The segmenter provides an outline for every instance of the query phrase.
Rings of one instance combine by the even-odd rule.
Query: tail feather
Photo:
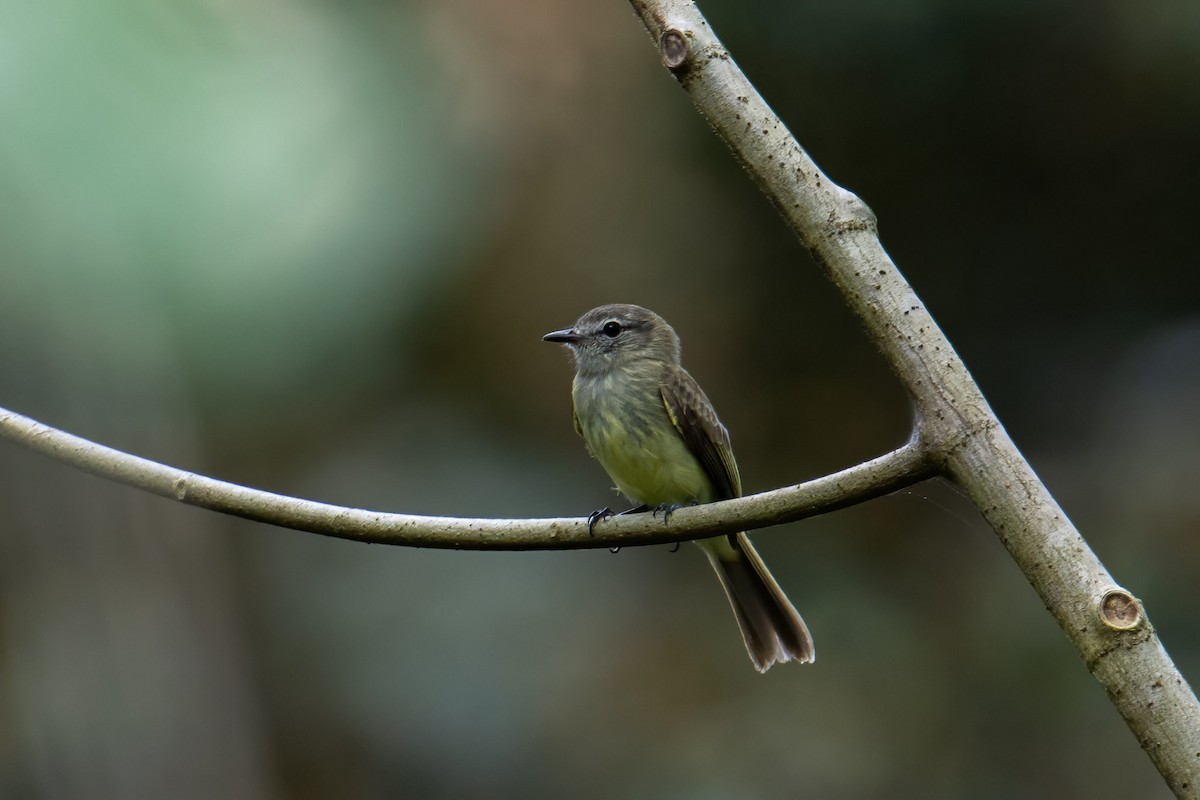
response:
[[[744,533],[739,533],[734,537],[727,537],[728,547],[708,546],[704,548],[725,590],[733,610],[750,658],[759,672],[765,672],[772,664],[789,662],[808,663],[815,661],[815,652],[811,636],[803,620],[772,576]]]

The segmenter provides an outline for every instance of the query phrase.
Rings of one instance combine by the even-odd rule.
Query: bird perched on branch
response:
[[[568,345],[577,365],[572,391],[575,429],[623,494],[642,506],[632,511],[652,509],[667,515],[677,507],[742,496],[741,480],[727,432],[701,388],[681,364],[680,340],[672,327],[656,313],[637,305],[611,304],[589,310],[569,328],[545,334],[544,340]],[[804,622],[768,570],[744,532],[695,542],[705,551],[726,592],[752,663],[761,672],[781,662],[811,663],[815,657],[812,639]],[[592,515],[589,525],[613,512],[605,509]]]

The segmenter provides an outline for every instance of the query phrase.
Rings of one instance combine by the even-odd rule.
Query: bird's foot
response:
[[[608,507],[604,507],[600,509],[588,514],[588,531],[589,537],[594,537],[594,528],[597,523],[602,520],[615,515],[615,513]]]
[[[680,508],[684,507],[684,504],[661,504],[654,509],[653,514],[655,517],[661,512],[663,516],[663,521],[666,525],[672,513]],[[681,543],[676,541],[669,550],[673,553],[680,549]]]
[[[674,503],[668,504],[661,504],[653,509],[652,516],[657,517],[661,512],[663,520],[663,524],[667,524],[671,515],[677,510],[685,506],[682,504]]]
[[[610,507],[605,507],[591,513],[588,517],[588,529],[589,537],[594,536],[594,528],[596,524],[602,520],[615,516],[622,516],[627,514],[644,512],[648,510],[648,506],[643,504],[620,512],[613,512]]]

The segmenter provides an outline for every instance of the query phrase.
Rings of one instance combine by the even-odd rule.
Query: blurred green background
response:
[[[908,434],[907,400],[840,300],[662,67],[640,24],[621,0],[358,3],[208,0],[0,2],[0,404],[87,437],[178,466],[271,490],[382,510],[485,516],[581,515],[616,500],[570,427],[568,356],[538,338],[600,302],[641,302],[680,330],[687,364],[730,426],[747,490],[760,491],[840,468],[898,445]],[[94,479],[10,445],[0,447],[0,796],[15,798],[1169,798],[1166,787],[999,543],[966,500],[936,482],[824,518],[760,532],[755,540],[813,629],[821,659],[812,667],[753,672],[715,579],[692,548],[523,554],[445,553],[353,544],[224,518]],[[711,2],[701,5],[736,58],[828,174],[873,206],[887,247],[962,354],[1014,438],[1115,576],[1141,597],[1185,677],[1200,677],[1199,548],[1200,265],[1194,227],[1200,207],[1200,6],[1191,0],[1131,3]]]

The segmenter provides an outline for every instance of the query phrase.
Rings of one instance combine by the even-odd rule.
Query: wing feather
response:
[[[741,496],[742,491],[739,471],[732,450],[728,432],[717,416],[711,404],[695,380],[682,367],[674,366],[667,371],[660,389],[661,395],[669,417],[691,452],[696,456],[714,485],[719,499],[727,499]]]

